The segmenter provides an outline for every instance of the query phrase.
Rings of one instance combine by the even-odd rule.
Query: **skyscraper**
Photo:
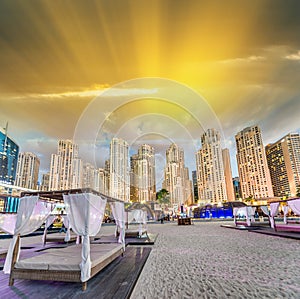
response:
[[[72,161],[72,181],[71,188],[74,189],[82,188],[83,186],[83,178],[84,174],[83,167],[83,163],[82,159],[78,158],[74,158]]]
[[[0,183],[3,183],[7,185],[14,185],[16,176],[17,164],[18,159],[19,147],[7,134],[8,128],[8,123],[3,131],[0,130]],[[0,201],[0,205],[1,211],[8,212],[16,212],[18,208],[19,202],[19,197],[9,196],[14,193],[14,189],[8,187],[0,186],[1,193],[9,194],[6,196],[1,196]]]
[[[130,174],[130,197],[132,201],[136,201],[141,202],[151,201],[155,200],[156,193],[155,174],[155,152],[153,147],[146,144],[140,146],[137,154],[132,156],[130,160],[131,171]]]
[[[230,158],[229,150],[226,148],[224,149],[222,149],[222,155],[224,170],[225,179],[227,196],[227,200],[229,201],[233,201],[235,200],[235,196],[232,178],[232,174]]]
[[[218,203],[227,200],[227,195],[223,161],[222,154],[220,134],[217,130],[213,129],[209,129],[202,135],[201,140],[202,147],[196,154],[196,165],[197,169],[198,191],[199,200],[203,202]]]
[[[242,195],[241,190],[239,177],[235,177],[232,179],[234,190],[235,196],[235,200],[238,200],[242,198]]]
[[[195,170],[193,171],[192,172],[192,179],[193,185],[194,197],[195,201],[198,201],[198,191],[197,176],[197,171]]]
[[[7,134],[7,125],[4,132],[3,133],[0,129],[0,182],[6,183],[9,184],[14,184],[16,176],[17,163],[18,159],[19,147]]]
[[[300,189],[300,135],[297,133],[290,133],[274,143],[266,146],[266,150],[267,162],[269,167],[271,178],[274,195],[280,197],[292,197],[296,196],[298,187]]]
[[[82,187],[84,188],[88,188],[95,189],[95,185],[96,171],[95,167],[92,164],[88,163],[84,163],[83,166],[83,182]]]
[[[49,190],[64,190],[73,188],[73,183],[75,179],[73,176],[74,170],[73,168],[74,164],[74,159],[78,159],[78,145],[73,143],[71,140],[59,140],[57,154],[52,154],[51,157],[50,171],[49,184]]]
[[[188,174],[188,170],[185,166],[184,161],[184,151],[175,144],[174,143],[169,146],[166,152],[166,165],[164,173],[164,180],[162,186],[165,189],[169,191],[170,197],[170,205],[178,205],[186,203],[191,203],[193,200],[192,183],[189,179]]]
[[[43,191],[48,191],[49,189],[49,181],[50,173],[46,173],[42,175],[42,181],[40,186],[40,190]]]
[[[23,153],[19,153],[18,157],[17,170],[15,185],[25,188],[32,189],[37,189],[38,177],[40,162],[39,158],[34,154],[30,152],[25,152]]]
[[[109,174],[107,170],[102,168],[100,168],[95,170],[95,190],[102,193],[106,195],[109,195]]]
[[[246,128],[235,135],[237,152],[237,159],[238,169],[241,187],[242,198],[244,199],[252,197],[256,199],[269,197],[273,197],[273,193],[270,175],[268,167],[260,129],[258,126],[253,126]]]
[[[129,201],[130,197],[130,186],[129,165],[129,154],[128,143],[121,139],[117,138],[113,138],[110,145],[110,196],[124,201]]]
[[[51,157],[50,165],[49,180],[49,190],[60,190],[60,176],[61,168],[60,163],[61,165],[61,159],[60,155],[56,154],[52,154]]]

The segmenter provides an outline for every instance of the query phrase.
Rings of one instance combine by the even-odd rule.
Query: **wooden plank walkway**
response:
[[[119,257],[94,277],[88,281],[87,290],[83,292],[81,289],[81,283],[72,283],[47,281],[15,280],[15,285],[9,288],[8,283],[9,275],[5,275],[1,271],[0,278],[0,290],[1,298],[21,298],[25,299],[30,298],[41,298],[45,299],[49,298],[62,298],[66,299],[73,298],[90,298],[109,299],[107,298],[127,299],[130,295],[149,255],[152,247],[142,246],[143,247],[134,246],[128,246],[123,257]]]
[[[125,238],[125,242],[126,246],[129,245],[140,245],[138,246],[147,245],[154,245],[155,242],[157,237],[157,234],[148,233],[148,238],[143,236],[142,238],[132,237],[127,237]],[[90,242],[96,244],[109,243],[116,243],[117,241],[116,237],[113,235],[104,235],[99,238],[96,238],[94,241]]]

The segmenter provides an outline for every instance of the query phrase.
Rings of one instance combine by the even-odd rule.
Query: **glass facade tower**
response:
[[[14,183],[16,176],[17,163],[18,161],[19,147],[12,139],[8,137],[6,133],[0,131],[0,182],[1,182],[9,184],[14,184]]]

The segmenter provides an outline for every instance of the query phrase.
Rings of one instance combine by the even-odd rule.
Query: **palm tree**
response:
[[[244,199],[244,201],[249,203],[252,204],[254,199],[253,196],[254,195],[252,195],[248,196],[248,197]]]
[[[164,189],[162,189],[156,193],[156,200],[157,200],[159,204],[164,204],[164,205],[169,203],[170,201],[169,193],[168,190]]]
[[[170,198],[168,190],[164,189],[162,189],[156,193],[156,198],[157,202],[161,205],[162,208],[161,215],[160,215],[162,223],[163,223],[163,219],[164,215],[165,206],[170,203]]]

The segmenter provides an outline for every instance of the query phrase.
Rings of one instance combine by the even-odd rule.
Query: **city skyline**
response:
[[[39,170],[38,173],[37,187],[43,185],[44,176],[54,176],[51,174],[54,170],[55,176],[59,176],[59,166],[64,159],[61,158],[60,148],[63,144],[63,151],[68,150],[69,145],[72,148],[76,148],[76,158],[72,158],[70,154],[64,154],[65,156],[70,158],[74,161],[73,179],[66,179],[65,184],[72,184],[68,188],[78,188],[81,186],[88,187],[93,186],[96,181],[90,182],[89,173],[85,168],[90,168],[93,172],[97,171],[97,176],[101,175],[98,171],[106,171],[110,172],[111,166],[106,166],[110,164],[112,156],[111,147],[115,140],[120,140],[120,142],[125,144],[128,148],[128,144],[126,140],[120,139],[114,137],[110,142],[110,155],[106,157],[105,162],[101,165],[95,165],[90,163],[85,160],[79,155],[80,151],[79,146],[70,139],[64,140],[57,140],[57,150],[58,154],[51,153],[51,157],[49,163],[48,171],[44,173]],[[235,177],[240,178],[240,172],[236,175],[232,173],[231,168],[233,163],[232,162],[229,155],[229,151],[226,147],[221,149],[222,155],[221,154],[222,165],[224,162],[224,168],[220,171],[225,175],[226,187],[226,192],[229,202],[233,196],[233,190],[228,191],[228,186],[233,189],[233,182]],[[238,141],[237,135],[238,137],[241,133],[248,132],[254,130],[258,130],[260,137],[259,136],[260,141],[261,149],[264,152],[263,157],[268,158],[265,152],[268,148],[273,146],[280,142],[283,142],[287,136],[299,136],[299,133],[290,133],[285,136],[281,136],[277,142],[271,143],[266,145],[262,143],[262,138],[260,129],[256,126],[251,127],[247,127],[242,130],[235,135],[236,141],[237,143]],[[158,183],[156,183],[154,188],[158,189],[165,188],[163,183],[165,175],[165,170],[168,164],[168,158],[166,157],[163,165],[160,165],[158,170],[156,166],[154,176]],[[199,155],[202,151],[207,152],[207,147],[206,143],[203,143],[198,151],[194,153],[195,160],[196,164],[196,170],[191,170],[186,167],[187,171],[188,171],[187,176],[188,176],[195,171],[199,171]],[[155,164],[158,159],[161,164],[161,155],[155,153],[155,148],[149,144],[143,143],[137,151],[140,152],[144,146],[152,148],[154,155],[153,159]],[[35,156],[39,163],[38,155],[37,153],[27,152],[20,152],[17,160],[18,161],[16,170],[19,168],[19,163],[23,163],[22,158],[23,155]],[[299,160],[299,144],[297,144],[295,149],[296,151],[293,156],[296,161],[291,163],[297,163],[292,167],[296,167],[293,172],[299,172],[299,166],[298,168]],[[134,159],[137,154],[127,149],[128,159],[128,169],[130,169],[129,164],[131,164],[131,160]],[[50,178],[50,182],[52,180],[56,186],[50,186],[50,190],[58,190],[62,189],[56,184],[60,184],[58,179],[54,179],[54,180]],[[220,135],[218,131],[214,129],[208,129],[201,138],[201,143],[205,135],[211,132],[216,132],[213,134],[218,134],[220,143]],[[170,147],[165,149],[166,156],[168,156],[168,152],[172,146],[179,146],[173,143],[168,146]],[[238,150],[235,157],[238,168],[239,166],[239,152]],[[251,164],[251,168],[255,168],[260,164],[257,162]],[[292,193],[295,194],[299,178],[295,178],[297,182],[296,183],[296,188]],[[82,177],[77,175],[81,173],[87,176],[87,178]],[[16,186],[23,187],[22,184],[17,184],[15,183]],[[270,165],[266,165],[263,167],[268,167],[268,172],[270,168]],[[104,188],[102,185],[101,191],[105,193]],[[5,137],[4,130],[0,130],[2,133]],[[213,158],[212,161],[216,159],[219,160],[219,158]],[[70,160],[68,163],[70,168]],[[220,160],[217,164],[221,164]],[[11,140],[10,136],[7,138]],[[62,167],[63,173],[65,172]],[[16,180],[16,182],[18,178],[18,174]],[[18,144],[15,145],[18,147]],[[240,148],[240,144],[238,147]]]
[[[127,80],[146,77],[166,78],[186,86],[200,95],[193,100],[202,107],[201,97],[214,114],[216,119],[221,124],[225,147],[230,149],[233,176],[237,176],[235,134],[246,127],[257,125],[261,128],[264,145],[272,143],[289,133],[300,131],[299,118],[300,98],[300,39],[298,35],[300,23],[297,13],[300,7],[299,1],[242,1],[227,1],[214,4],[209,1],[191,1],[184,5],[180,1],[148,2],[115,1],[111,4],[106,1],[84,2],[74,0],[71,6],[66,0],[54,5],[51,1],[42,1],[38,3],[17,1],[1,1],[0,36],[0,79],[0,126],[4,127],[9,121],[9,135],[20,145],[20,151],[36,153],[41,161],[41,173],[46,172],[49,167],[50,154],[55,152],[58,139],[72,139],[78,122],[86,107],[100,94]],[[108,108],[110,133],[120,132],[124,134],[139,130],[139,135],[130,140],[131,151],[136,151],[140,143],[161,144],[157,151],[163,159],[166,145],[174,142],[184,148],[184,144],[190,144],[198,138],[198,143],[189,150],[185,149],[185,162],[191,171],[196,169],[194,155],[189,154],[200,144],[201,129],[190,120],[194,112],[192,108],[184,111],[173,103],[173,94],[164,103],[155,97],[155,92],[146,88],[126,88],[126,84],[115,89],[115,98],[124,93],[139,101],[125,102],[123,106],[112,110]],[[147,126],[154,127],[152,136]],[[108,153],[109,147],[108,143],[104,149]]]
[[[193,177],[198,183],[198,203],[208,202],[213,203],[253,198],[258,199],[276,196],[280,197],[277,190],[283,191],[284,197],[292,197],[299,193],[299,177],[300,141],[299,134],[290,134],[281,138],[276,143],[264,146],[262,142],[261,132],[258,126],[246,127],[235,135],[238,149],[237,156],[239,171],[239,179],[232,176],[228,149],[221,147],[220,133],[214,129],[208,129],[201,138],[202,149],[195,153],[197,168]],[[155,188],[160,189],[155,183],[157,175],[155,164],[155,149],[151,145],[143,144],[139,149],[137,154],[129,155],[128,144],[125,140],[118,138],[113,138],[110,143],[110,157],[105,162],[104,168],[98,168],[78,156],[79,146],[70,140],[62,140],[58,141],[57,154],[51,154],[50,171],[47,175],[42,174],[41,188],[36,185],[39,165],[39,160],[35,154],[28,152],[19,154],[16,179],[14,185],[25,188],[43,190],[60,190],[84,188],[91,188],[119,199],[146,202],[155,195]],[[171,204],[183,202],[187,204],[193,203],[192,183],[189,179],[189,169],[184,164],[184,150],[172,143],[166,151],[166,162],[164,170],[164,180],[161,187],[168,190],[170,194]],[[1,145],[5,148],[4,152],[18,148],[17,144],[5,145],[5,140],[10,140],[8,136],[2,134],[2,139]],[[6,153],[2,153],[3,162],[1,168],[5,172]],[[240,184],[241,190],[235,189],[241,197],[234,195],[233,185],[237,188]],[[13,155],[9,154],[8,166],[12,163]],[[238,186],[233,182],[238,179]],[[33,183],[36,187],[26,185]],[[7,167],[7,171],[14,168]],[[280,175],[276,169],[280,169]],[[290,186],[285,185],[288,181]],[[269,148],[273,148],[270,153]]]

